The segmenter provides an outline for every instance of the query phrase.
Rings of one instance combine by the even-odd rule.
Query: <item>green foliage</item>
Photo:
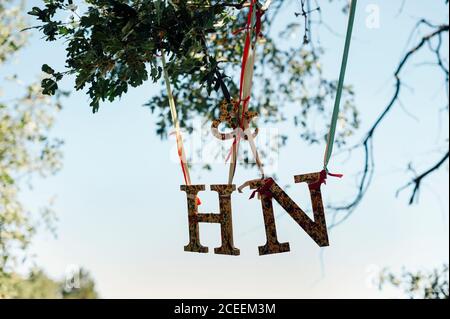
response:
[[[416,272],[408,271],[404,270],[402,274],[399,275],[385,270],[380,274],[380,288],[384,288],[386,285],[390,285],[396,288],[403,290],[406,296],[412,299],[449,299],[449,269],[448,265],[443,265],[441,268],[437,268],[429,272],[418,271]]]
[[[26,87],[21,97],[4,102],[0,99],[0,272],[5,270],[15,262],[12,251],[18,248],[22,250],[26,249],[35,230],[36,222],[19,200],[21,184],[20,180],[24,178],[30,178],[35,175],[45,176],[56,172],[61,166],[60,140],[50,138],[49,133],[53,125],[55,114],[60,110],[60,105],[41,93],[39,85],[33,84]],[[0,35],[6,37],[0,43],[0,66],[26,43],[26,34],[17,35],[18,30],[24,26],[24,21],[20,7],[8,6],[4,3],[0,6]],[[42,211],[46,221],[51,221],[52,213],[47,206]],[[16,80],[13,75],[12,81]]]
[[[49,42],[61,37],[68,39],[67,46],[67,73],[75,74],[76,89],[81,89],[89,85],[88,93],[91,98],[91,105],[95,113],[99,107],[99,101],[112,100],[127,92],[129,86],[135,87],[141,85],[150,78],[156,82],[161,76],[161,67],[157,66],[159,52],[163,49],[168,53],[178,58],[182,59],[201,50],[201,45],[205,32],[215,31],[213,26],[216,16],[224,10],[222,6],[201,6],[194,10],[181,0],[176,6],[165,1],[134,1],[96,0],[86,1],[90,5],[86,13],[74,24],[67,26],[54,18],[58,10],[70,10],[71,1],[57,0],[46,1],[43,9],[35,7],[28,13],[44,23],[40,28]],[[46,93],[53,94],[53,90],[48,89],[54,82],[47,81],[43,85]],[[146,67],[147,63],[150,67],[150,72]],[[185,69],[180,72],[185,73],[189,69]]]
[[[27,37],[23,32],[19,31],[25,27],[25,21],[24,17],[20,13],[21,7],[17,6],[10,6],[11,0],[2,0],[0,3],[0,65],[25,44]]]
[[[247,11],[238,2],[205,0],[201,1],[107,0],[94,0],[84,1],[85,11],[69,23],[64,23],[56,18],[67,14],[74,10],[74,4],[68,0],[46,0],[41,8],[35,6],[29,13],[37,18],[41,23],[37,28],[43,33],[47,42],[63,38],[67,53],[66,70],[58,72],[46,67],[51,76],[42,83],[45,94],[53,94],[58,81],[63,75],[72,74],[75,78],[75,90],[86,88],[94,113],[98,110],[101,101],[112,101],[126,93],[130,87],[137,87],[149,80],[156,83],[161,77],[160,55],[162,51],[169,56],[168,68],[179,111],[181,126],[191,131],[193,119],[200,116],[205,122],[218,116],[220,100],[237,96],[237,82],[243,49],[244,33],[232,34],[245,25]],[[287,25],[281,34],[272,34],[270,28],[279,10],[267,11],[263,18],[263,39],[258,46],[252,107],[267,122],[285,120],[285,105],[292,105],[295,111],[294,121],[302,130],[301,137],[313,143],[322,142],[327,130],[326,125],[318,132],[307,119],[314,114],[322,114],[327,124],[336,87],[335,82],[324,78],[319,60],[322,53],[321,48],[302,41],[300,22]],[[338,138],[338,144],[342,144],[345,137],[352,133],[359,125],[358,113],[354,107],[352,90],[349,86],[345,91],[344,111],[341,116],[341,134]],[[157,134],[164,138],[171,123],[166,92],[162,91],[159,95],[152,97],[146,105],[154,112],[158,112]],[[281,7],[290,1],[274,0],[272,6]],[[300,40],[291,41],[295,36]]]
[[[94,283],[86,271],[80,272],[80,288],[67,291],[63,290],[63,283],[52,280],[41,270],[34,270],[25,278],[15,272],[16,266],[28,258],[27,249],[38,227],[43,225],[53,231],[55,215],[50,205],[46,205],[38,212],[30,213],[20,200],[20,193],[23,186],[30,184],[34,176],[44,177],[56,173],[61,167],[61,149],[62,141],[51,137],[50,133],[53,126],[55,117],[61,107],[59,100],[43,95],[39,84],[32,84],[24,87],[14,83],[9,83],[17,88],[20,95],[3,99],[0,87],[0,298],[96,298]],[[17,7],[7,1],[0,4],[0,69],[26,42],[26,34],[18,31],[25,26],[21,7]],[[61,76],[46,64],[41,69],[57,81]],[[56,93],[57,87],[49,85],[45,93]],[[8,78],[13,82],[18,81],[14,75]],[[52,79],[44,79],[43,84],[47,83]],[[6,77],[1,81],[7,81]]]
[[[3,298],[18,298],[29,299],[33,298],[40,299],[48,299],[57,298],[59,291],[59,287],[58,283],[47,277],[47,276],[42,270],[36,269],[31,272],[27,278],[23,278],[15,274],[9,275],[10,281],[8,285],[10,290],[4,293]]]
[[[78,287],[68,288],[66,284],[60,284],[61,295],[63,299],[98,299],[98,294],[95,288],[95,283],[90,274],[85,269],[80,269],[78,276],[76,279]]]
[[[32,217],[19,200],[21,185],[20,180],[25,177],[30,178],[36,175],[44,176],[55,173],[61,167],[61,155],[60,148],[62,141],[50,138],[48,134],[54,122],[54,114],[58,111],[59,106],[51,102],[50,98],[41,94],[39,86],[35,84],[28,87],[23,97],[7,105],[0,102],[0,232],[0,270],[4,269],[10,263],[14,263],[11,252],[17,248],[26,249],[36,228],[36,221],[41,218],[37,216]],[[48,215],[49,209],[45,208],[43,212]]]
[[[78,288],[67,289],[67,285],[65,280],[60,281],[56,281],[48,276],[42,269],[33,269],[26,278],[16,274],[8,274],[0,272],[0,298],[39,299],[95,299],[99,297],[95,289],[95,284],[87,271],[83,270],[80,271],[80,276],[77,280],[79,284]]]

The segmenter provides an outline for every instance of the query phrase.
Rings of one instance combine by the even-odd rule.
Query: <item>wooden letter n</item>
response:
[[[274,198],[283,208],[304,230],[320,247],[328,246],[329,244],[325,217],[320,187],[321,173],[312,173],[310,174],[299,175],[294,177],[296,183],[306,182],[308,184],[312,203],[314,220],[311,220],[308,216],[272,179],[251,181],[250,185],[251,189],[257,189],[260,195],[264,218],[267,242],[264,246],[259,247],[259,254],[264,255],[282,253],[291,251],[289,243],[279,243],[277,233],[272,202]]]
[[[215,254],[231,255],[236,256],[240,255],[240,250],[234,247],[232,218],[231,199],[231,195],[236,189],[236,185],[211,185],[211,190],[217,192],[219,196],[220,214],[203,214],[198,213],[198,209],[197,196],[199,192],[205,190],[205,185],[182,185],[181,190],[187,193],[188,218],[189,222],[189,232],[190,240],[189,244],[183,249],[188,252],[207,253],[208,251],[208,247],[201,246],[199,230],[199,223],[221,223],[221,232],[222,246],[215,249]]]

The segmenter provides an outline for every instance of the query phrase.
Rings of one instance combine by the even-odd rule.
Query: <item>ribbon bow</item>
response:
[[[263,184],[255,190],[254,190],[249,199],[253,199],[258,192],[261,195],[263,195],[269,198],[272,198],[273,196],[272,192],[270,190],[271,186],[274,184],[274,180],[272,178],[269,178],[265,179]]]

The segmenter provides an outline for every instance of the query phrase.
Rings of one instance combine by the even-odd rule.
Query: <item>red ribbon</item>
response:
[[[256,4],[256,0],[252,0],[250,5],[246,26],[233,32],[233,35],[245,30],[246,34],[243,56],[242,60],[240,80],[239,101],[239,105],[243,102],[242,112],[240,121],[239,125],[242,130],[244,129],[244,114],[248,109],[248,105],[250,100],[250,96],[249,96],[243,100],[243,87],[246,67],[250,50],[251,44],[251,38],[250,34],[253,11]],[[260,36],[262,23],[261,24],[261,20],[263,13],[258,7],[256,14],[256,20],[255,27],[256,37]],[[233,145],[226,159],[226,163],[228,161],[235,147],[236,147],[236,153],[238,149],[238,143],[240,138],[240,134],[234,138]]]
[[[261,195],[263,195],[270,199],[274,196],[270,190],[271,186],[274,184],[274,180],[272,178],[268,178],[266,179],[265,179],[263,184],[255,190],[254,190],[249,199],[253,199],[258,192]]]
[[[258,7],[258,9],[256,13],[256,22],[255,29],[256,35],[258,38],[261,34],[262,24],[261,19],[264,13]]]
[[[311,183],[309,184],[309,188],[312,190],[319,190],[322,184],[326,184],[326,180],[328,176],[330,176],[338,178],[342,178],[343,176],[343,174],[336,174],[327,172],[325,169],[320,172],[320,176],[318,181],[313,183]]]
[[[243,102],[243,109],[240,124],[242,129],[243,124],[244,114],[248,107],[250,96],[243,100],[243,87],[246,68],[249,53],[251,45],[251,35],[250,33],[252,26],[251,24],[254,7],[256,4],[256,0],[252,0],[249,11],[247,19],[247,24],[245,29],[247,30],[241,68],[240,85],[240,90],[239,94],[240,102]],[[258,8],[256,12],[256,16],[255,31],[257,38],[261,32],[261,18],[263,14],[259,8]]]
[[[188,177],[185,167],[185,163],[183,161],[183,155],[182,150],[179,146],[178,142],[181,137],[176,134],[176,132],[174,132],[169,135],[176,135],[177,143],[177,152],[180,162],[180,164],[182,171],[185,183],[187,185],[189,184]],[[196,199],[196,203],[199,207],[202,204],[200,199],[197,195]]]
[[[261,25],[262,27],[261,18],[263,14],[263,13],[259,8],[256,13],[256,19],[255,29],[257,36],[260,36],[261,32]],[[244,31],[250,31],[251,29],[251,25],[250,27],[251,21],[251,17],[249,22],[249,19],[246,26],[238,29],[232,32],[233,35],[236,35]],[[252,11],[249,13],[251,14],[252,12]],[[249,9],[253,10],[252,9],[252,8]]]

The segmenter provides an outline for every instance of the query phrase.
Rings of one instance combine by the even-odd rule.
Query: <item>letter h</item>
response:
[[[199,192],[205,190],[205,185],[183,185],[179,188],[187,194],[188,217],[189,223],[189,230],[190,242],[184,249],[185,251],[190,252],[206,253],[209,251],[207,247],[201,245],[199,230],[199,223],[217,223],[221,224],[221,235],[222,243],[221,247],[215,249],[216,254],[232,255],[236,256],[240,255],[240,250],[234,247],[232,218],[231,199],[231,195],[236,189],[236,185],[211,185],[211,190],[217,192],[219,196],[220,213],[216,214],[208,213],[209,214],[198,213],[198,209],[197,196]]]

